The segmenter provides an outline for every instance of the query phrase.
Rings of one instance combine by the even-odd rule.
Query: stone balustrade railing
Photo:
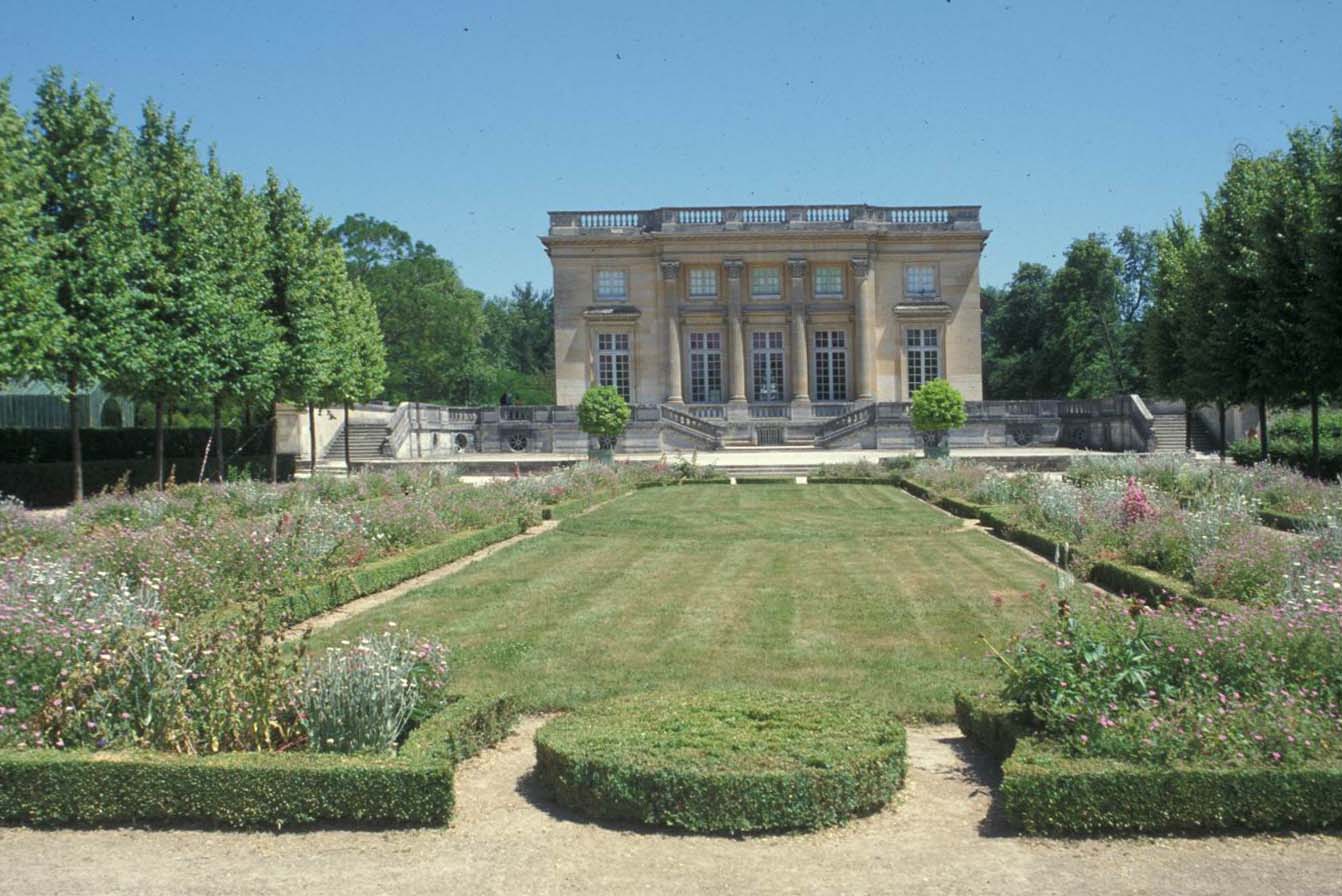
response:
[[[659,231],[666,232],[717,230],[822,229],[945,231],[981,231],[980,206],[932,206],[898,207],[862,205],[793,205],[783,206],[667,207],[645,210],[554,211],[549,213],[551,235],[610,234]]]

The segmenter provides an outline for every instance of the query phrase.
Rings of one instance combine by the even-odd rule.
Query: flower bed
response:
[[[1279,470],[1261,470],[1259,478],[1206,465],[1124,457],[1077,461],[1067,481],[1057,481],[1030,475],[1008,476],[969,462],[925,463],[912,468],[903,478],[906,489],[958,515],[978,517],[1003,535],[1046,557],[1066,562],[1078,574],[1107,588],[1137,594],[1151,600],[1190,596],[1203,603],[1220,600],[1297,605],[1329,600],[1342,591],[1342,526],[1308,523],[1300,538],[1286,537],[1261,526],[1257,501],[1283,479]],[[1316,483],[1307,483],[1307,489],[1326,489]],[[1111,477],[1127,472],[1127,480]]]
[[[1342,605],[1267,610],[1247,608],[1233,614],[1148,606],[1092,597],[1078,592],[1059,595],[1049,622],[997,653],[1005,676],[1000,696],[957,697],[957,718],[963,731],[1005,763],[1002,795],[1009,817],[1026,830],[1046,832],[1147,831],[1238,828],[1321,828],[1342,822],[1342,694]]]
[[[500,699],[458,698],[420,725],[395,757],[347,756],[306,752],[180,756],[145,750],[96,752],[85,750],[0,750],[0,822],[44,825],[201,824],[224,827],[277,828],[326,823],[369,825],[443,825],[450,820],[454,806],[454,764],[504,737],[516,718],[509,701]]]
[[[697,832],[736,832],[809,829],[835,824],[883,806],[902,784],[906,766],[905,735],[900,724],[876,710],[839,699],[790,695],[728,692],[690,695],[642,695],[586,706],[546,725],[536,734],[537,776],[561,804],[595,817],[669,826]]]

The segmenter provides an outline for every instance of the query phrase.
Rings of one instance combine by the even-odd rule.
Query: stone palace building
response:
[[[613,385],[631,404],[684,406],[694,417],[725,420],[786,418],[793,423],[845,413],[854,402],[906,402],[919,385],[938,377],[948,379],[970,402],[982,399],[979,259],[990,232],[981,227],[978,206],[913,207],[824,205],[699,207],[624,211],[550,212],[549,233],[542,238],[554,270],[557,404],[575,405],[590,384]]]

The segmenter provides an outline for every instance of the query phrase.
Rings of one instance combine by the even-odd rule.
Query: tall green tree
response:
[[[1052,289],[1052,272],[1042,264],[1025,262],[1020,264],[1007,286],[989,300],[983,324],[983,350],[987,396],[996,399],[1032,399],[1061,397],[1069,392],[1071,361],[1064,341],[1053,338],[1056,323]]]
[[[1311,294],[1305,315],[1306,325],[1305,350],[1321,364],[1321,383],[1336,400],[1342,395],[1342,308],[1342,118],[1335,114],[1321,142],[1315,203],[1315,225],[1313,229],[1311,254],[1317,274],[1316,287]],[[1313,451],[1317,454],[1317,426]]]
[[[350,274],[365,285],[375,303],[387,356],[386,396],[395,401],[439,401],[451,403],[469,403],[483,400],[491,377],[482,340],[486,327],[483,294],[464,286],[453,264],[439,255],[433,246],[413,240],[399,227],[363,214],[348,216],[332,233],[341,242]]]
[[[361,281],[345,281],[339,292],[335,320],[336,336],[341,347],[341,359],[329,387],[331,398],[342,405],[344,417],[343,448],[347,475],[350,471],[350,407],[352,403],[366,401],[378,395],[383,388],[387,374],[386,357],[375,305],[369,292]]]
[[[135,155],[140,211],[140,228],[144,239],[143,270],[139,278],[141,308],[136,360],[109,383],[119,392],[154,404],[154,456],[157,487],[163,488],[165,408],[169,403],[200,395],[219,374],[220,353],[211,350],[210,337],[229,326],[224,317],[224,297],[211,273],[215,263],[218,236],[210,226],[213,211],[196,146],[187,126],[177,127],[174,115],[166,114],[152,100],[144,104]]]
[[[337,360],[334,344],[330,277],[323,277],[321,248],[326,237],[325,229],[318,230],[295,187],[281,185],[277,175],[270,171],[261,198],[266,213],[268,294],[265,307],[281,333],[281,359],[273,391],[276,397],[308,408],[310,434],[315,431],[313,408],[328,387]],[[272,419],[272,480],[277,476],[277,436]]]
[[[223,304],[216,325],[209,332],[208,352],[214,360],[214,374],[208,386],[211,397],[217,475],[221,481],[226,478],[226,458],[221,418],[223,403],[231,401],[244,408],[273,399],[282,361],[282,343],[279,325],[267,311],[272,285],[267,274],[268,251],[265,209],[259,197],[249,192],[239,174],[224,174],[212,152],[207,171],[207,195],[211,212],[206,231],[213,247],[209,277]]]
[[[1268,401],[1306,400],[1311,407],[1313,473],[1319,470],[1318,407],[1332,383],[1329,373],[1342,346],[1320,344],[1311,332],[1315,308],[1327,301],[1316,257],[1318,229],[1321,223],[1321,182],[1325,160],[1325,143],[1318,130],[1295,129],[1289,135],[1289,149],[1258,161],[1252,212],[1255,225],[1245,251],[1253,266],[1249,273],[1256,277],[1256,307],[1244,311],[1252,316],[1253,351],[1248,358],[1247,388],[1264,410]]]
[[[0,80],[0,382],[39,376],[46,371],[48,359],[59,354],[66,320],[48,278],[49,242],[43,226],[41,176],[33,146],[25,130],[25,121],[11,104],[9,79]]]
[[[1067,250],[1063,266],[1052,277],[1051,292],[1056,315],[1051,339],[1066,339],[1066,349],[1070,357],[1070,380],[1068,398],[1090,398],[1130,391],[1136,379],[1134,365],[1125,352],[1127,340],[1120,312],[1120,298],[1123,294],[1122,263],[1103,237],[1094,234],[1074,242]]]
[[[84,498],[77,394],[82,387],[123,377],[136,365],[143,333],[137,275],[145,269],[131,137],[115,118],[110,97],[103,96],[95,87],[66,82],[61,70],[52,68],[39,83],[31,128],[43,215],[42,236],[50,241],[52,279],[55,299],[62,311],[63,339],[48,346],[41,372],[46,377],[64,383],[69,394],[74,500]]]

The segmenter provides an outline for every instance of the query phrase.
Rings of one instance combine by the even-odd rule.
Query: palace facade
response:
[[[863,403],[906,402],[923,382],[945,377],[972,402],[982,398],[979,260],[990,231],[982,229],[978,206],[905,207],[826,205],[822,206],[742,206],[614,211],[551,212],[549,233],[541,238],[553,264],[557,403],[575,405],[589,385],[612,385],[632,404],[682,406],[695,417],[724,420],[781,417],[794,421],[835,416]]]

